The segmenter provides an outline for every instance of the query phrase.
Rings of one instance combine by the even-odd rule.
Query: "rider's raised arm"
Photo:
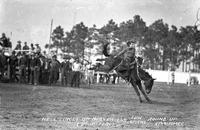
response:
[[[129,48],[127,48],[123,50],[116,55],[115,58],[120,56],[124,54]]]

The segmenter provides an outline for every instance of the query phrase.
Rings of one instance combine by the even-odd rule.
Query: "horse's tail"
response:
[[[109,44],[110,43],[105,43],[107,44],[103,45],[103,51],[102,51],[105,56],[108,57],[111,55],[109,54],[108,53],[107,48]]]

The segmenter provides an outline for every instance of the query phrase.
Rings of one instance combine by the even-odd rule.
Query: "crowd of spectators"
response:
[[[9,55],[5,55],[6,48],[10,48],[12,47],[12,43],[10,42],[8,46],[9,41],[4,32],[0,40],[0,47],[1,45],[0,52],[0,81],[15,82],[29,84],[37,85],[40,84],[50,84],[48,85],[56,84],[59,78],[61,79],[61,84],[66,86],[69,85],[73,86],[74,83],[76,85],[74,86],[79,86],[81,73],[80,74],[81,69],[80,64],[75,60],[70,61],[71,57],[67,55],[62,56],[63,62],[59,62],[57,58],[57,55],[47,56],[46,52],[44,51],[42,52],[40,45],[31,43],[30,48],[26,41],[23,46],[22,48],[22,42],[18,40],[16,47],[12,50],[12,54],[8,56]]]

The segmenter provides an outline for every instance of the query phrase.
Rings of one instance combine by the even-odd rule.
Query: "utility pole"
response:
[[[50,31],[49,44],[48,49],[48,53],[50,53],[50,48],[51,42],[52,32],[53,20],[52,18],[51,22]]]

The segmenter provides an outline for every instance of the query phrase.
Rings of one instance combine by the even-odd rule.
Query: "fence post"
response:
[[[99,72],[97,72],[97,83],[99,83],[99,79],[100,77]]]
[[[191,71],[189,69],[189,73],[187,74],[189,74],[188,83],[188,88],[191,84],[190,79],[191,75]]]
[[[8,64],[7,72],[7,76],[10,80],[11,77],[10,76],[10,65]]]
[[[170,69],[168,67],[168,79],[167,83],[169,86],[170,82]]]

